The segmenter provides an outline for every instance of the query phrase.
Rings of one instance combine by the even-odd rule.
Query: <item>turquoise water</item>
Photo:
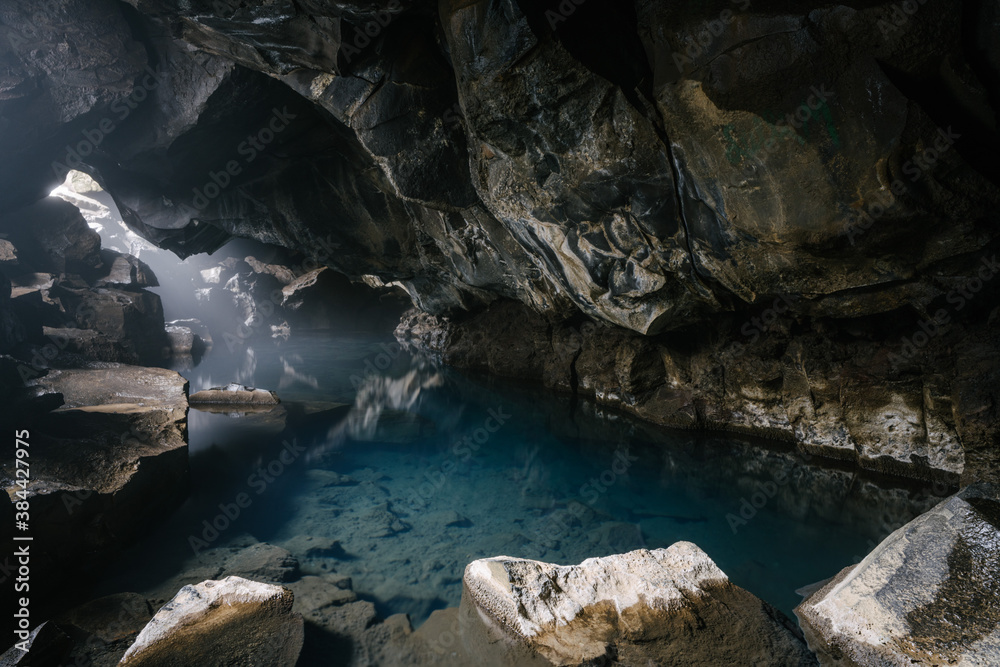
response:
[[[214,351],[198,366],[185,372],[195,390],[234,381],[278,391],[286,414],[238,417],[190,411],[192,491],[189,501],[125,562],[143,562],[142,568],[119,574],[119,585],[131,590],[151,589],[193,562],[191,537],[203,536],[203,526],[244,493],[251,503],[206,546],[213,548],[250,538],[295,550],[304,570],[350,576],[360,597],[372,600],[383,615],[404,612],[418,625],[435,609],[459,605],[463,567],[473,559],[504,554],[565,564],[640,548],[660,548],[685,539],[702,547],[733,581],[790,614],[800,597],[795,590],[829,577],[863,557],[885,535],[939,501],[928,489],[899,487],[802,460],[795,452],[771,450],[745,438],[665,430],[530,386],[467,375],[408,356],[388,338],[333,334],[298,337],[277,345]],[[301,545],[338,542],[334,548],[306,550]]]

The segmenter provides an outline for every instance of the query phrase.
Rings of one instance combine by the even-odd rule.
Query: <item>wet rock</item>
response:
[[[308,329],[330,329],[364,317],[364,312],[371,307],[359,294],[347,278],[326,267],[322,267],[299,276],[282,288],[282,306],[285,315],[293,328]]]
[[[188,357],[200,357],[204,352],[206,348],[205,344],[200,337],[189,328],[185,326],[175,325],[172,324],[165,327],[166,332],[170,347],[171,356],[175,358]]]
[[[293,538],[282,543],[283,547],[300,558],[312,559],[317,558],[332,558],[343,557],[345,553],[339,541],[334,539],[309,535],[298,535]]]
[[[189,330],[199,339],[204,351],[210,350],[213,346],[214,342],[209,329],[201,320],[194,318],[188,318],[186,319],[173,320],[165,323],[169,331],[169,327],[181,327]]]
[[[190,397],[191,405],[200,404],[251,405],[259,406],[276,405],[281,403],[276,394],[272,391],[244,386],[236,383],[232,383],[223,387],[217,387],[197,392]]]
[[[56,617],[56,621],[71,637],[73,645],[69,658],[64,664],[92,665],[96,667],[112,667],[116,665],[139,633],[152,618],[156,609],[162,602],[157,603],[135,593],[118,593],[90,601]]]
[[[315,576],[305,576],[288,586],[295,596],[295,610],[307,618],[322,614],[323,610],[356,601],[358,596],[349,588],[342,588],[326,578]]]
[[[977,484],[965,489],[891,534],[861,562],[845,569],[796,608],[810,645],[824,664],[877,665],[981,665],[996,664],[1000,659],[1000,494],[995,485]]]
[[[244,664],[293,667],[302,648],[303,636],[302,616],[292,612],[293,595],[289,590],[236,577],[228,577],[220,581],[205,581],[194,586],[186,586],[154,616],[122,658],[121,665],[176,665],[211,664],[239,665]]]
[[[734,585],[706,554],[689,542],[678,542],[669,548],[653,551],[642,550],[603,558],[589,559],[576,566],[561,566],[503,556],[475,561],[466,568],[464,578],[463,608],[478,610],[489,631],[499,640],[493,651],[522,651],[525,644],[555,665],[580,665],[611,657],[624,664],[658,664],[717,665],[721,664],[804,665],[817,664],[787,618],[767,604]],[[492,665],[497,657],[486,659]]]

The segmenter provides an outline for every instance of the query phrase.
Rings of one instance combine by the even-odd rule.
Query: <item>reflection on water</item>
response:
[[[193,391],[233,380],[260,387],[280,388],[283,402],[277,410],[238,417],[190,412],[192,496],[170,523],[123,561],[143,564],[115,581],[124,590],[152,590],[185,568],[203,568],[216,548],[251,538],[286,547],[297,556],[305,573],[335,573],[353,578],[355,591],[375,602],[382,614],[408,612],[417,625],[434,609],[459,604],[463,567],[473,559],[502,554],[566,564],[639,548],[660,548],[685,539],[700,545],[735,582],[789,613],[799,599],[796,589],[831,576],[864,555],[888,533],[938,501],[927,489],[892,488],[845,470],[820,467],[790,451],[764,450],[744,438],[664,430],[620,416],[603,416],[591,405],[522,386],[471,377],[399,354],[377,374],[371,361],[385,349],[386,340],[311,336],[247,354],[211,355],[189,374]],[[250,492],[256,500],[195,559],[188,539],[240,492]],[[289,446],[304,453],[266,477],[261,477]],[[319,542],[338,546],[320,551],[301,546]]]

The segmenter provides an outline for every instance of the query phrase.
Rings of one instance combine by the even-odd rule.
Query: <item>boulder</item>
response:
[[[96,277],[103,265],[100,253],[100,236],[88,226],[80,212],[75,206],[59,199],[49,198],[0,218],[0,231],[7,232],[11,241],[18,251],[18,260],[23,270],[27,271],[76,274]]]
[[[139,288],[144,287],[158,287],[159,283],[151,268],[144,262],[133,256],[108,249],[102,249],[100,252],[104,267],[107,272],[104,276],[98,279],[95,285],[99,287]]]
[[[205,351],[206,347],[201,337],[194,333],[189,327],[172,324],[165,327],[166,332],[169,343],[172,358],[199,356]]]
[[[1000,489],[987,483],[969,486],[891,534],[861,562],[847,568],[795,608],[811,648],[820,656],[822,664],[867,667],[926,665],[1000,665]]]
[[[211,580],[182,588],[173,599],[161,608],[146,627],[142,630],[119,664],[132,667],[186,667],[192,665],[291,667],[295,665],[302,647],[304,634],[302,616],[292,612],[293,594],[288,589],[231,576],[219,581]]]
[[[0,238],[0,269],[10,269],[18,266],[18,259],[17,250],[11,242],[5,239]]]
[[[799,666],[817,664],[789,620],[773,607],[734,585],[704,552],[689,542],[679,542],[664,550],[639,550],[603,558],[587,559],[578,565],[564,566],[504,556],[473,561],[465,568],[462,606],[471,614],[473,609],[483,620],[486,636],[494,639],[481,644],[486,654],[505,650],[522,656],[526,646],[554,665],[590,665],[613,657],[622,664],[693,665],[714,666],[728,664]],[[498,664],[495,656],[484,664]]]
[[[278,405],[281,401],[273,391],[249,387],[235,383],[232,383],[223,387],[217,387],[197,392],[191,395],[189,400],[192,405],[207,404],[232,405]]]
[[[143,290],[136,291],[110,288],[87,288],[60,282],[51,290],[52,296],[59,298],[72,322],[78,328],[96,331],[114,342],[117,353],[114,358],[98,357],[92,359],[99,361],[125,361],[135,364],[153,364],[162,362],[169,348],[166,333],[162,306],[159,295]]]

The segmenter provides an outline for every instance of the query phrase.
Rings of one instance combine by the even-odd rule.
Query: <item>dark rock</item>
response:
[[[176,506],[187,490],[186,381],[173,371],[106,364],[86,370],[49,371],[46,375],[29,383],[35,390],[65,399],[65,406],[31,427],[32,483],[29,488],[34,544],[32,567],[38,574],[38,595],[43,597],[77,569],[103,559],[147,530]],[[15,486],[14,465],[10,459],[3,462],[4,488]]]
[[[171,356],[176,359],[183,357],[199,357],[203,354],[207,347],[201,337],[196,334],[188,327],[170,324],[165,329],[170,347]]]
[[[59,199],[49,198],[20,210],[0,217],[0,231],[6,231],[18,252],[19,268],[24,272],[72,273],[95,278],[103,266],[100,254],[100,236],[89,227],[77,208]]]
[[[299,565],[295,557],[286,549],[265,543],[259,543],[246,547],[227,558],[223,567],[223,573],[227,576],[235,576],[273,583],[283,583],[293,581],[299,578]]]
[[[117,352],[114,358],[94,357],[98,361],[115,361],[124,360],[133,363],[159,363],[169,356],[169,347],[160,297],[152,292],[105,288],[72,287],[62,280],[52,289],[51,294],[59,299],[69,318],[78,328],[94,331],[113,342]]]
[[[994,664],[1000,660],[997,638],[1000,621],[1000,579],[1000,496],[995,485],[972,485],[888,536],[862,563],[846,568],[796,609],[811,646],[825,664],[879,665],[890,664]]]
[[[127,288],[158,287],[159,283],[155,275],[146,263],[133,256],[120,253],[107,249],[101,249],[101,256],[104,266],[108,273],[94,284],[98,287],[112,287]]]
[[[0,667],[57,667],[61,665],[69,650],[71,640],[57,626],[50,622],[46,621],[37,626],[23,643],[27,648],[27,652],[23,651],[16,645],[0,656]]]

